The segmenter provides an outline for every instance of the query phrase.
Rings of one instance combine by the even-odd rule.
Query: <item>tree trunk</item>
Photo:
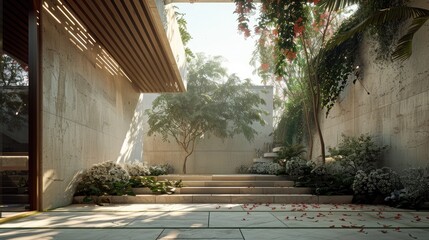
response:
[[[314,110],[313,114],[316,126],[318,133],[319,138],[321,147],[321,151],[322,163],[325,164],[325,145],[323,135],[320,126],[318,114],[319,110],[319,107],[315,106],[314,105]],[[313,98],[315,97],[314,95]]]
[[[310,121],[309,110],[306,104],[304,102],[304,109],[306,125],[308,137],[307,142],[308,140],[308,145],[309,149],[307,157],[309,161],[310,160],[312,159],[313,143],[313,136],[310,125]]]
[[[183,174],[186,174],[186,165],[188,158],[190,155],[191,154],[187,154],[185,157],[182,170]]]
[[[320,86],[317,78],[318,77],[313,75],[310,66],[309,56],[308,53],[304,38],[304,33],[301,37],[303,44],[307,65],[308,77],[307,77],[309,84],[312,102],[313,111],[313,115],[316,126],[318,133],[321,146],[322,162],[324,165],[325,163],[325,146],[323,137],[319,122],[319,117],[318,117],[320,102],[319,103],[320,97]],[[314,85],[313,83],[314,80]]]
[[[188,173],[186,171],[186,164],[189,156],[192,155],[192,154],[194,150],[195,144],[195,140],[196,140],[195,138],[190,141],[191,144],[191,148],[189,152],[188,153],[187,148],[184,148],[184,149],[186,153],[186,155],[184,159],[183,168],[182,167],[183,174],[184,174]],[[190,144],[186,145],[189,146],[189,145]]]

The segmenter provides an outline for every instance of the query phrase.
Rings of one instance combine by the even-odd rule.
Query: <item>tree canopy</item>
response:
[[[191,60],[188,70],[188,77],[187,92],[181,93],[170,93],[162,94],[154,100],[152,108],[145,111],[149,118],[148,122],[150,127],[149,136],[155,134],[160,134],[164,141],[168,141],[171,136],[176,142],[185,152],[185,157],[183,163],[183,173],[186,173],[186,163],[190,155],[194,152],[196,140],[203,137],[208,134],[221,138],[231,137],[237,134],[243,134],[246,139],[250,141],[254,138],[257,132],[252,126],[253,123],[265,124],[262,114],[266,114],[260,106],[265,104],[264,100],[256,93],[252,91],[251,86],[250,79],[242,80],[235,75],[229,75],[223,66],[221,57],[206,57],[201,54],[197,54],[195,59]]]

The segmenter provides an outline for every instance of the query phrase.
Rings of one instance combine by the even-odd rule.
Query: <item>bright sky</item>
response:
[[[237,27],[237,15],[233,13],[235,9],[235,4],[231,3],[184,3],[175,5],[179,8],[178,12],[187,14],[183,17],[187,20],[188,26],[188,30],[192,37],[191,41],[188,43],[188,47],[195,53],[202,52],[212,56],[223,56],[226,60],[224,66],[228,68],[229,73],[235,73],[241,78],[250,78],[255,85],[261,85],[260,78],[252,73],[254,69],[249,63],[255,48],[255,40],[251,38],[245,39],[243,35],[238,32]]]

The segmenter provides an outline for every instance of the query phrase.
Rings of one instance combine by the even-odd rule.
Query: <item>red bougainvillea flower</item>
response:
[[[273,29],[272,32],[273,35],[277,36],[278,34],[278,30],[277,29]]]
[[[321,1],[319,0],[313,0],[313,3],[316,5]]]
[[[301,34],[302,36],[302,34],[305,29],[305,28],[302,23],[303,20],[300,16],[295,23],[294,25],[294,29],[295,37],[299,37]]]
[[[262,63],[260,67],[262,71],[268,71],[269,69],[269,64],[267,63],[263,63],[263,65]]]
[[[296,52],[294,52],[289,50],[285,50],[285,54],[286,58],[290,61],[293,61],[297,56]]]

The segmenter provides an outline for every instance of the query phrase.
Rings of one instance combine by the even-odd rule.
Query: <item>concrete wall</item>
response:
[[[341,140],[341,134],[356,136],[363,134],[372,135],[379,144],[389,145],[391,149],[385,154],[383,162],[379,165],[391,166],[398,170],[406,167],[429,166],[429,42],[429,22],[415,35],[413,43],[413,54],[411,58],[403,63],[397,62],[378,62],[374,59],[377,48],[377,44],[366,39],[361,50],[362,83],[351,84],[346,88],[339,101],[331,111],[327,119],[324,113],[320,114],[326,146],[336,146]],[[317,134],[315,137],[314,156],[320,155],[320,145]],[[420,1],[418,6],[429,9],[429,1]],[[368,96],[363,86],[370,92]]]
[[[266,102],[265,110],[270,114],[264,117],[267,124],[264,126],[257,124],[253,125],[260,134],[255,137],[254,141],[249,143],[243,136],[239,135],[232,138],[223,140],[213,137],[208,137],[198,140],[194,154],[190,156],[187,165],[187,172],[200,174],[205,173],[236,173],[236,168],[242,165],[246,165],[250,166],[254,157],[256,157],[255,149],[262,149],[265,143],[272,143],[273,140],[271,134],[273,131],[272,117],[273,107],[273,91],[272,87],[266,87],[256,86],[255,91],[259,92]],[[157,164],[168,163],[174,166],[176,172],[181,173],[184,155],[182,151],[172,138],[169,142],[163,142],[161,136],[152,136],[150,137],[145,134],[143,148],[143,160],[149,164]],[[155,94],[144,94],[143,109],[147,109],[152,107],[152,101],[159,95]],[[144,115],[144,131],[147,132],[149,128],[146,115]]]
[[[114,75],[96,66],[96,59],[97,49],[81,51],[70,41],[70,35],[64,31],[64,27],[51,17],[46,11],[42,11],[43,29],[43,41],[42,46],[43,62],[43,107],[42,111],[43,125],[43,153],[42,160],[43,188],[43,208],[46,209],[69,204],[74,190],[74,182],[79,172],[83,169],[89,168],[93,164],[109,160],[116,161],[119,155],[122,160],[134,156],[126,149],[133,146],[133,136],[135,137],[135,129],[131,123],[139,96],[125,77],[118,75]],[[123,143],[128,132],[129,138]]]

